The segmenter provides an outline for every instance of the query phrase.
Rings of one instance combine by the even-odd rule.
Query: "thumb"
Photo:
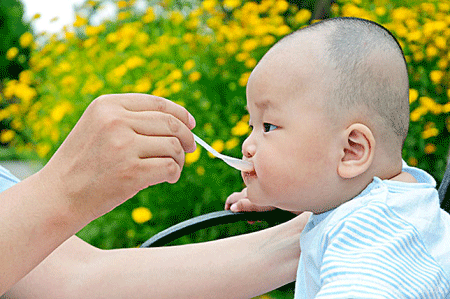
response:
[[[249,211],[267,211],[275,209],[273,208],[275,207],[265,206],[259,206],[254,204],[247,198],[243,198],[236,202],[231,205],[230,210],[234,212]]]

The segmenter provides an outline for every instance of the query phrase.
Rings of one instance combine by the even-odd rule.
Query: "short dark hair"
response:
[[[286,41],[302,32],[312,32],[319,31],[325,35],[325,53],[324,62],[332,64],[335,74],[331,78],[330,98],[325,105],[332,115],[336,115],[337,111],[350,111],[354,109],[363,108],[367,109],[371,119],[379,119],[375,123],[380,125],[384,128],[382,138],[391,138],[397,136],[402,147],[408,131],[409,125],[409,84],[406,60],[400,45],[396,38],[384,27],[374,22],[363,19],[350,17],[348,18],[343,17],[324,20],[303,28],[285,37]]]

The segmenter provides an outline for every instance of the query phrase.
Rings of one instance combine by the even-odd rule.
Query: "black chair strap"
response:
[[[169,243],[183,236],[208,227],[224,224],[234,223],[240,221],[265,221],[271,225],[287,221],[295,217],[296,215],[290,212],[277,209],[264,212],[242,212],[234,213],[228,210],[215,212],[195,217],[172,226],[150,238],[140,246],[141,248],[158,247]]]

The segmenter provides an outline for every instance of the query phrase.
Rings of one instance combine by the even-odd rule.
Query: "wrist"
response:
[[[76,207],[74,198],[72,198],[69,186],[66,186],[63,180],[58,176],[54,174],[48,169],[45,167],[30,178],[31,182],[33,185],[36,194],[41,194],[42,199],[41,204],[46,206],[46,209],[48,213],[47,225],[50,227],[56,227],[65,231],[61,232],[68,237],[73,235],[91,221],[85,218],[87,218],[85,214]]]

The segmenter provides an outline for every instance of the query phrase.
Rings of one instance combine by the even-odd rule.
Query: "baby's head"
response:
[[[387,179],[401,173],[401,150],[408,130],[409,118],[409,89],[406,63],[401,48],[389,32],[377,24],[364,20],[352,18],[339,18],[323,21],[302,29],[284,38],[268,51],[252,72],[247,85],[247,108],[250,114],[250,124],[254,129],[243,145],[243,156],[253,162],[256,171],[242,174],[248,189],[248,196],[255,204],[271,205],[288,210],[306,210],[318,213],[334,208],[358,194],[371,182],[374,176]]]

